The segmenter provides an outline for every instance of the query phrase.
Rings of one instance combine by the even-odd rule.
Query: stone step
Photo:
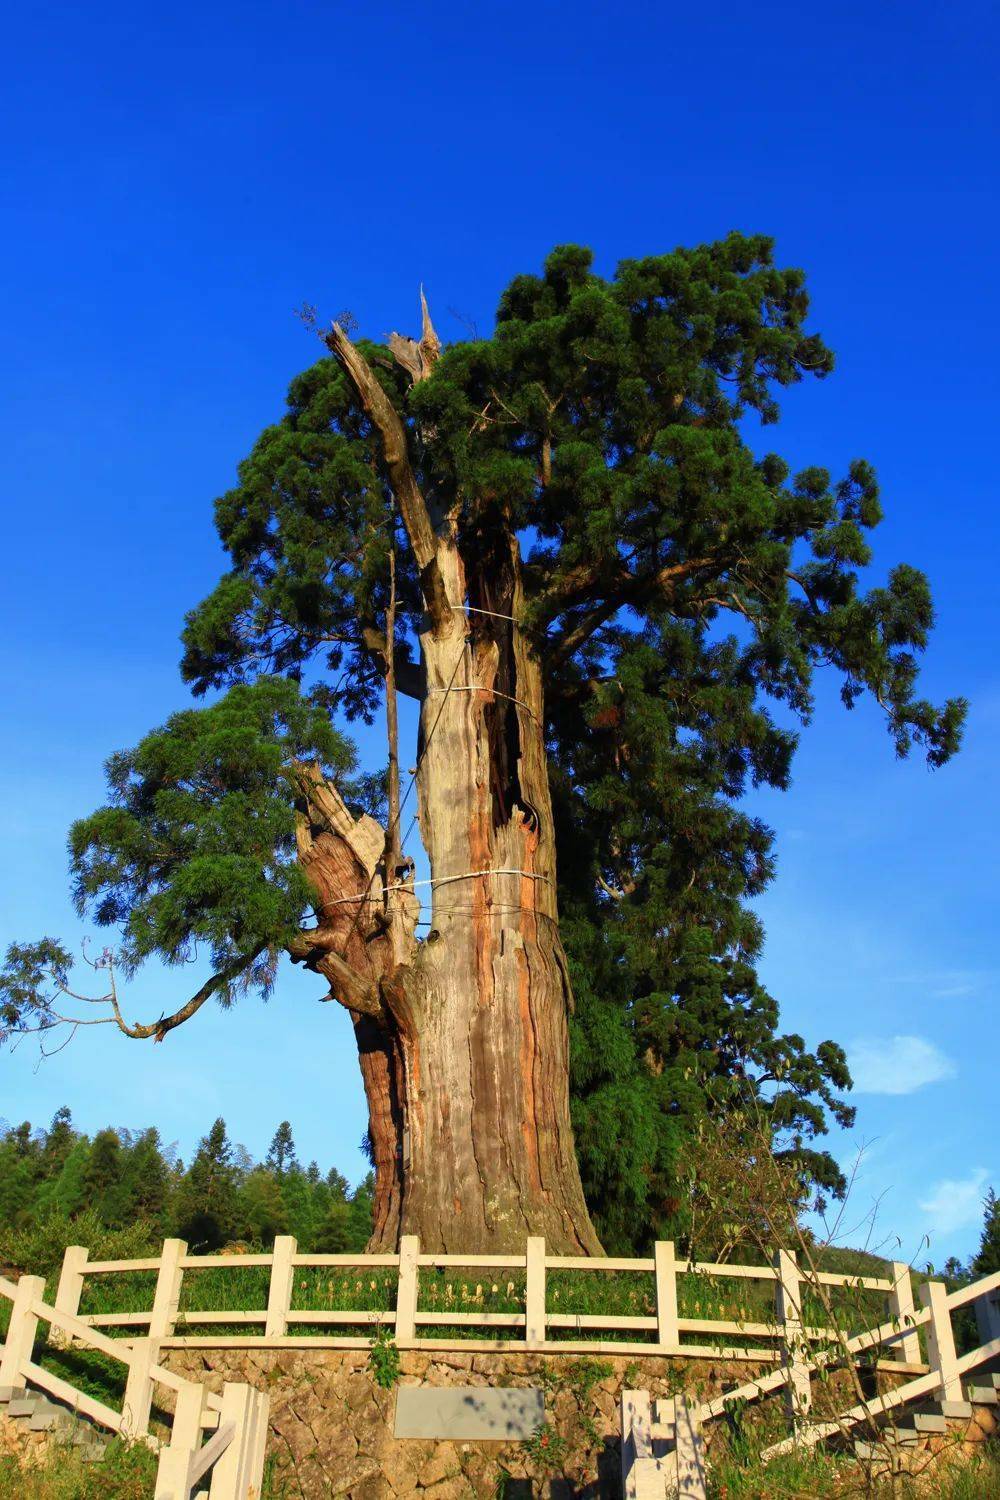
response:
[[[108,1442],[96,1428],[65,1406],[48,1399],[43,1393],[23,1388],[4,1388],[0,1393],[0,1404],[6,1405],[7,1415],[26,1424],[31,1431],[63,1433],[68,1441],[80,1450],[81,1458],[88,1462],[102,1459]]]
[[[966,1387],[966,1394],[968,1401],[975,1404],[1000,1405],[1000,1391],[992,1384],[988,1386],[978,1385]]]
[[[28,1420],[28,1425],[31,1430],[44,1431],[51,1431],[72,1429],[78,1425],[77,1420],[72,1413],[62,1407],[48,1406],[40,1406]]]
[[[39,1397],[32,1395],[26,1395],[20,1398],[11,1400],[8,1405],[8,1415],[13,1418],[32,1417],[38,1405]]]
[[[911,1409],[917,1413],[925,1413],[931,1415],[938,1415],[950,1420],[961,1420],[971,1418],[972,1414],[972,1405],[968,1400],[959,1401],[938,1401],[922,1403]]]
[[[919,1441],[919,1435],[914,1427],[906,1424],[902,1425],[895,1424],[883,1429],[880,1438],[894,1445],[911,1447],[916,1445]]]
[[[903,1413],[900,1420],[900,1426],[904,1429],[911,1428],[918,1433],[946,1433],[948,1429],[948,1419],[943,1415],[927,1412],[916,1411],[909,1413]]]

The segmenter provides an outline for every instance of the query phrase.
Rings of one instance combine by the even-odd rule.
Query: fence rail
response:
[[[193,1256],[183,1240],[166,1239],[160,1255],[136,1260],[90,1261],[84,1246],[67,1249],[56,1300],[57,1307],[92,1327],[143,1331],[166,1347],[367,1347],[373,1327],[386,1327],[402,1348],[677,1355],[763,1362],[781,1361],[791,1340],[821,1344],[832,1330],[799,1317],[800,1290],[814,1285],[876,1299],[898,1326],[891,1357],[900,1366],[920,1365],[920,1348],[912,1321],[914,1306],[909,1267],[893,1264],[891,1278],[826,1272],[808,1278],[789,1252],[776,1252],[771,1266],[680,1261],[670,1241],[657,1242],[651,1257],[588,1258],[548,1254],[542,1237],[529,1237],[523,1254],[439,1254],[422,1252],[416,1236],[404,1236],[398,1254],[300,1255],[294,1236],[278,1236],[271,1254]],[[393,1306],[303,1306],[296,1298],[296,1276],[321,1270],[396,1271]],[[469,1306],[468,1301],[430,1307],[421,1295],[439,1272],[512,1273],[517,1277],[516,1310]],[[592,1279],[624,1274],[647,1278],[643,1309],[568,1311],[559,1305],[560,1276],[573,1272],[577,1291]],[[208,1271],[234,1274],[245,1268],[262,1269],[260,1306],[183,1307],[187,1275]],[[148,1308],[80,1313],[85,1283],[141,1273],[156,1273]],[[736,1318],[705,1315],[682,1306],[686,1293],[729,1283],[738,1298],[747,1282],[773,1288],[772,1305],[743,1309]]]
[[[664,1500],[679,1493],[693,1500],[705,1500],[707,1489],[703,1427],[710,1421],[784,1387],[789,1436],[764,1450],[765,1461],[797,1448],[810,1448],[830,1437],[847,1434],[864,1422],[872,1422],[928,1396],[944,1404],[963,1400],[962,1376],[1000,1358],[1000,1273],[994,1273],[950,1294],[942,1283],[928,1280],[920,1289],[921,1310],[908,1310],[903,1327],[897,1315],[852,1337],[839,1333],[826,1347],[810,1355],[801,1335],[811,1332],[791,1325],[782,1368],[702,1403],[684,1396],[653,1402],[647,1390],[623,1390],[621,1397],[623,1494],[626,1500]],[[812,1415],[811,1377],[887,1346],[906,1347],[905,1339],[917,1340],[921,1329],[925,1329],[930,1366],[901,1365],[908,1378],[891,1390],[852,1405],[833,1417],[818,1421]],[[971,1303],[975,1307],[979,1345],[959,1357],[956,1352],[953,1314]],[[790,1273],[787,1262],[778,1266],[787,1288]],[[888,1284],[896,1301],[901,1277]],[[840,1283],[823,1273],[827,1286]]]
[[[7,1334],[0,1351],[0,1386],[7,1394],[34,1385],[91,1422],[129,1440],[143,1442],[159,1453],[155,1500],[189,1500],[196,1484],[211,1469],[210,1500],[250,1500],[261,1492],[269,1398],[245,1384],[227,1383],[221,1397],[159,1364],[160,1340],[150,1336],[128,1341],[108,1337],[64,1307],[44,1302],[45,1279],[25,1275],[16,1283],[0,1277],[0,1297],[12,1304]],[[81,1390],[34,1358],[39,1323],[47,1324],[58,1346],[82,1346],[124,1365],[126,1374],[121,1410]],[[161,1443],[149,1430],[156,1386],[173,1392],[175,1403],[169,1443]],[[61,1282],[72,1277],[87,1260],[81,1246],[68,1249]],[[156,1260],[145,1269],[160,1269]],[[150,1324],[153,1310],[142,1321]]]

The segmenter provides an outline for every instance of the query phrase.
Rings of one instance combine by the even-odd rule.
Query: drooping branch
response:
[[[168,1033],[188,1020],[212,997],[228,987],[247,971],[264,950],[263,944],[250,955],[235,961],[211,977],[184,1005],[168,1016],[161,1016],[155,1023],[124,1023],[118,1002],[113,972],[111,976],[111,998],[115,1019],[120,1029],[128,1036],[135,1039],[147,1039],[151,1037],[157,1042],[161,1042]]]
[[[211,976],[182,1006],[150,1023],[126,1021],[120,1004],[113,953],[106,949],[97,961],[88,958],[84,947],[84,958],[93,969],[107,973],[107,993],[95,996],[81,994],[70,986],[67,977],[68,955],[64,962],[51,962],[46,952],[39,962],[30,949],[10,949],[3,987],[7,995],[19,994],[16,1008],[8,999],[4,1009],[2,1032],[12,1037],[41,1036],[65,1027],[67,1042],[81,1026],[113,1024],[130,1039],[162,1041],[166,1035],[194,1016],[210,998],[227,990],[251,969],[268,945],[261,943],[251,953],[240,956]],[[76,1004],[104,1008],[106,1015],[79,1015],[72,1009]],[[29,982],[18,984],[10,971],[20,967],[18,978]],[[43,943],[38,949],[46,949],[50,945]]]

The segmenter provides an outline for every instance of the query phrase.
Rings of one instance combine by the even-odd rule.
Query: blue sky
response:
[[[501,8],[409,4],[180,4],[157,13],[113,1],[99,8],[44,5],[8,18],[0,283],[6,294],[0,413],[6,545],[0,745],[0,941],[81,933],[66,898],[65,828],[102,799],[101,761],[187,700],[176,671],[181,615],[210,589],[222,566],[210,509],[262,425],[279,414],[288,379],[317,353],[292,310],[309,301],[328,317],[348,306],[371,337],[411,325],[422,279],[445,337],[462,337],[462,316],[488,329],[499,290],[559,241],[591,244],[599,267],[740,229],[774,234],[780,260],[808,269],[815,326],[839,355],[834,378],[794,391],[769,442],[796,464],[874,460],[886,507],[874,575],[901,557],[930,571],[940,615],[924,677],[930,696],[963,692],[973,703],[966,750],[943,772],[897,762],[874,709],[845,714],[827,682],[789,794],[758,799],[779,834],[779,879],[761,905],[769,936],[763,969],[790,1029],[847,1043],[858,1069],[858,1128],[834,1144],[845,1162],[866,1145],[848,1220],[879,1206],[875,1238],[937,1262],[975,1246],[985,1184],[1000,1185],[996,1018],[1000,676],[995,643],[997,332],[996,13],[986,4],[680,6],[513,3]],[[0,1116],[44,1122],[66,1101],[83,1127],[156,1124],[186,1153],[219,1112],[253,1153],[262,1153],[278,1120],[291,1118],[302,1154],[358,1176],[364,1115],[349,1025],[304,975],[284,973],[271,1004],[207,1013],[154,1049],[97,1029],[42,1065],[27,1047],[0,1059]],[[149,971],[128,996],[137,1014],[173,1006],[191,975]]]

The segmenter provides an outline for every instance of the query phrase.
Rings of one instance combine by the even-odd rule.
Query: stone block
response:
[[[524,1441],[532,1436],[545,1417],[544,1394],[542,1390],[478,1387],[423,1388],[401,1386],[397,1392],[394,1434],[396,1438],[432,1438],[486,1441]]]
[[[469,1493],[467,1480],[460,1475],[453,1478],[445,1479],[423,1491],[423,1496],[428,1500],[468,1500]]]
[[[419,1471],[419,1483],[422,1488],[428,1488],[444,1479],[454,1477],[459,1470],[460,1466],[457,1453],[453,1445],[445,1441],[436,1443],[433,1450]]]

